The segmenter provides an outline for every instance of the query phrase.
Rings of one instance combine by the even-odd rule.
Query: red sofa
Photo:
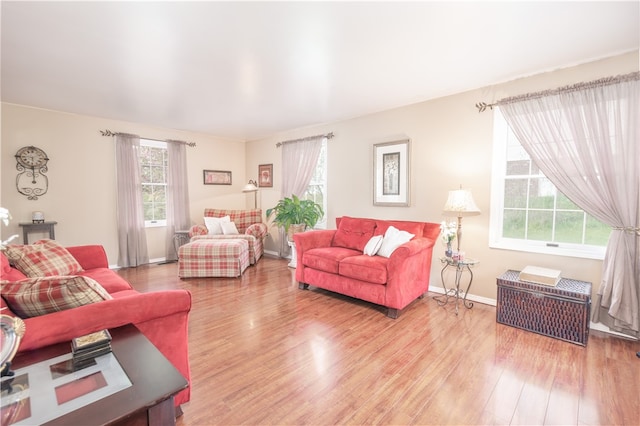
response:
[[[387,315],[392,318],[397,318],[401,310],[428,291],[432,258],[433,247],[440,233],[440,225],[436,223],[404,221],[395,221],[359,218],[344,217],[336,219],[337,230],[317,230],[293,234],[297,255],[296,279],[301,289],[307,289],[310,285],[387,307]],[[415,236],[409,241],[402,244],[388,257],[364,254],[363,251],[372,237],[385,235],[391,226],[400,231],[405,231]]]
[[[166,290],[155,292],[142,293],[135,291],[129,283],[108,267],[107,255],[101,245],[88,245],[67,248],[84,270],[75,274],[91,277],[98,283],[114,298],[58,312],[22,319],[27,327],[17,352],[24,352],[57,343],[71,340],[72,338],[104,329],[116,328],[130,323],[134,324],[180,372],[191,383],[188,353],[188,320],[191,307],[191,294],[185,290]],[[2,266],[2,280],[17,281],[27,278],[24,274],[10,265],[5,254],[0,254]],[[176,407],[190,400],[190,387],[175,395]],[[0,301],[3,314],[12,314],[3,297]]]

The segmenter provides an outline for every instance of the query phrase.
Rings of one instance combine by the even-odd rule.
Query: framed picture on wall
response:
[[[374,147],[374,195],[373,204],[379,206],[410,206],[410,140],[397,141],[375,144]]]
[[[206,185],[232,185],[232,171],[208,170],[203,170],[203,183]]]
[[[273,164],[263,164],[259,166],[258,177],[258,181],[259,187],[273,187]]]

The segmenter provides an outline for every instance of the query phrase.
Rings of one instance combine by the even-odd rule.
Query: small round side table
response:
[[[467,301],[467,295],[472,283],[473,275],[471,268],[479,263],[477,259],[467,258],[460,260],[454,259],[450,257],[441,257],[439,261],[444,265],[441,271],[441,279],[444,290],[444,294],[438,296],[434,296],[433,299],[437,301],[438,305],[442,306],[447,304],[449,300],[455,298],[455,314],[458,315],[458,304],[462,293],[463,294],[462,298],[463,306],[470,310],[473,306],[473,302]],[[455,279],[454,286],[447,289],[445,277],[445,271],[450,268],[455,268]],[[462,276],[465,272],[469,272],[469,280],[465,291],[460,289],[460,284]]]

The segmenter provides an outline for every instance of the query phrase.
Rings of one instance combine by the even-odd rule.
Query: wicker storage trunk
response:
[[[556,286],[547,286],[519,280],[519,271],[509,270],[497,279],[498,290],[497,305],[497,322],[581,345],[586,346],[589,330],[591,295],[591,283],[577,280],[562,278]]]

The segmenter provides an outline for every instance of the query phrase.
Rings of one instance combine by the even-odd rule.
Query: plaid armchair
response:
[[[249,250],[250,264],[255,264],[262,256],[264,252],[264,247],[263,242],[267,235],[268,228],[262,221],[262,209],[241,210],[223,209],[211,209],[207,208],[204,212],[204,217],[215,217],[220,218],[225,216],[229,216],[231,221],[235,223],[239,235],[210,235],[207,227],[203,224],[199,224],[192,226],[189,232],[189,236],[192,242],[199,239],[244,239],[248,241],[249,245]]]

